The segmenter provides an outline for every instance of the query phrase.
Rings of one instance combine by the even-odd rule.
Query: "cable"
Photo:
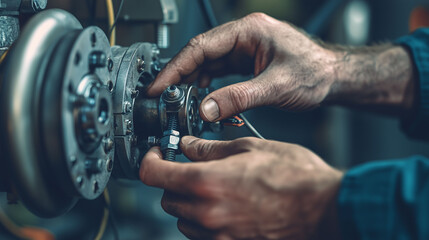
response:
[[[210,0],[200,0],[199,2],[205,18],[211,29],[217,26],[218,26],[218,22],[214,13]]]
[[[106,188],[103,193],[105,204],[103,215],[100,225],[99,230],[94,240],[101,240],[101,239],[105,232],[109,217],[109,213],[110,199],[109,194],[107,188]]]
[[[5,59],[9,49],[7,49],[0,57],[0,65],[4,60]]]
[[[241,113],[238,115],[245,123],[245,125],[248,129],[254,136],[259,138],[261,139],[265,139],[256,129],[245,116]]]
[[[114,22],[114,15],[113,4],[112,0],[106,0],[106,4],[107,10],[108,19],[109,29],[113,26]],[[110,42],[111,46],[114,46],[116,43],[116,32],[115,28],[113,28],[111,33],[109,37]]]
[[[205,18],[211,29],[217,26],[218,26],[218,22],[214,13],[210,0],[200,0],[199,2]],[[253,135],[259,138],[264,139],[265,139],[256,129],[245,116],[241,113],[238,116],[244,121],[245,125]]]
[[[124,2],[124,0],[121,0],[117,13],[116,13],[114,22],[112,26],[111,25],[108,33],[108,36],[111,36],[113,30],[115,29],[116,32],[116,25],[119,18],[120,13],[121,13]]]

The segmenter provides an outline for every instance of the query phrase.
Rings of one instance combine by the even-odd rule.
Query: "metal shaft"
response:
[[[172,130],[177,131],[178,129],[178,124],[177,115],[175,114],[168,114],[168,130]],[[163,154],[164,154],[165,161],[166,160],[171,161],[175,161],[176,155],[176,150],[172,149],[166,149]]]

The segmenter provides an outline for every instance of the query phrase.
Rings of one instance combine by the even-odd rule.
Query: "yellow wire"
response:
[[[114,23],[114,18],[115,20],[114,13],[113,4],[112,0],[106,0],[107,12],[108,16],[109,30],[111,29]],[[116,43],[116,28],[114,27],[111,32],[110,37],[109,35],[110,41],[111,46],[114,46]]]
[[[105,232],[108,221],[109,215],[109,210],[108,206],[110,206],[110,199],[109,194],[107,189],[106,187],[103,193],[104,199],[107,206],[104,209],[103,217],[101,221],[99,230],[94,240],[101,240],[101,239]],[[112,27],[114,23],[114,13],[113,4],[112,0],[106,0],[106,4],[108,17],[108,25],[109,23],[108,29],[110,30]],[[116,28],[114,27],[111,32],[110,37],[109,35],[110,46],[114,46],[116,42]]]
[[[103,193],[106,205],[106,206],[104,209],[103,218],[102,218],[99,230],[94,240],[101,240],[101,239],[105,232],[108,221],[109,215],[109,210],[108,206],[110,205],[110,199],[109,194],[107,188],[106,188]]]
[[[0,57],[0,64],[3,62],[8,52],[8,50],[6,50]]]

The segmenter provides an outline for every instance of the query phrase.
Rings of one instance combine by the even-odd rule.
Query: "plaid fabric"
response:
[[[340,226],[343,235],[343,239],[352,240],[402,239],[419,240],[429,240],[429,160],[420,156],[415,156],[407,159],[375,162],[362,165],[351,170],[345,175],[339,192],[338,201],[338,210]]]
[[[418,105],[416,107],[414,113],[406,118],[402,122],[402,128],[410,137],[425,140],[429,140],[429,28],[420,28],[410,35],[402,37],[396,41],[396,43],[405,46],[411,53],[415,69],[416,77],[419,83],[419,88],[417,92]]]

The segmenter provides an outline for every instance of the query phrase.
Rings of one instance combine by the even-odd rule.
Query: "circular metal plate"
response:
[[[60,188],[55,187],[49,178],[49,170],[42,162],[43,155],[41,151],[37,121],[38,112],[36,111],[41,87],[41,74],[47,66],[47,57],[52,53],[53,48],[66,33],[83,28],[75,17],[65,11],[56,9],[45,11],[35,16],[27,25],[11,50],[3,67],[0,91],[0,113],[1,119],[0,126],[2,151],[6,156],[1,161],[6,161],[13,184],[22,201],[28,209],[39,216],[48,217],[58,216],[72,207],[76,201],[74,197],[64,194]]]

